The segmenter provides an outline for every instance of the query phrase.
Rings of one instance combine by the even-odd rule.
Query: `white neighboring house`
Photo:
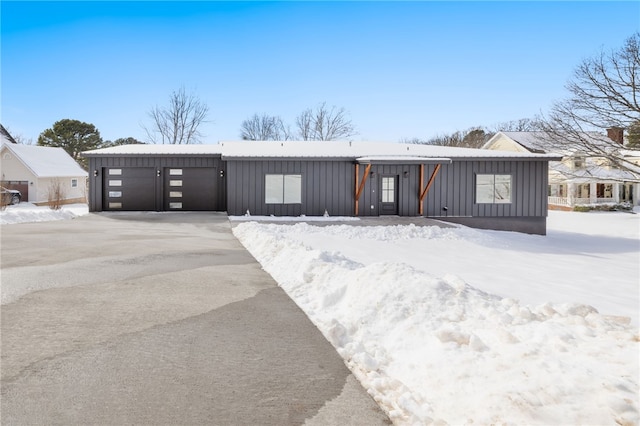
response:
[[[638,165],[638,171],[634,172],[611,165],[609,161],[602,157],[588,156],[578,150],[571,150],[550,146],[545,134],[541,132],[498,132],[481,148],[485,149],[507,151],[539,153],[551,153],[562,156],[562,161],[549,162],[549,176],[548,203],[550,209],[571,209],[576,206],[627,202],[633,205],[640,205],[640,151],[623,149],[622,134],[609,133],[608,137],[620,144],[619,155],[623,156],[626,160]],[[587,133],[582,137],[590,137]]]
[[[62,190],[62,203],[85,203],[87,194],[87,181],[88,173],[62,148],[36,146],[12,143],[5,135],[0,135],[0,175],[3,186],[22,191],[22,201],[26,201],[36,204],[48,204],[52,186],[59,182]]]

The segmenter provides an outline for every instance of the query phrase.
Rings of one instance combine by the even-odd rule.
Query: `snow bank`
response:
[[[85,204],[72,204],[62,206],[60,210],[53,210],[46,206],[37,206],[31,203],[23,202],[19,204],[7,206],[5,210],[0,211],[0,224],[11,224],[29,222],[38,222],[71,219],[88,213],[88,206]]]
[[[351,227],[344,225],[319,228],[307,224],[279,225],[249,222],[237,225],[233,232],[263,266],[307,314],[335,347],[364,386],[398,425],[428,424],[445,422],[451,424],[636,424],[640,419],[638,411],[638,333],[625,318],[601,315],[592,306],[575,303],[528,305],[474,288],[454,273],[434,275],[403,262],[359,262],[343,254],[357,246],[372,253],[371,241],[409,240],[450,242],[462,248],[470,240],[489,248],[502,242],[497,233],[458,228],[401,226],[393,227]],[[318,250],[300,241],[325,241],[342,234],[340,250]],[[511,284],[515,286],[531,278],[523,276]],[[469,255],[464,249],[460,256]]]

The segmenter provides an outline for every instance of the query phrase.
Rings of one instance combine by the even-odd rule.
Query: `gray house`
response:
[[[230,215],[243,215],[248,211],[253,215],[306,216],[376,216],[387,215],[431,217],[479,228],[516,231],[538,234],[546,234],[548,161],[559,159],[553,155],[391,143],[349,142],[272,141],[246,142],[223,142],[213,145],[126,145],[84,152],[89,159],[90,180],[89,211],[127,210],[171,211],[188,210],[225,211]]]

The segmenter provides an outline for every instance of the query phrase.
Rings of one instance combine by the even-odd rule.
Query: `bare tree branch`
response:
[[[199,130],[200,125],[205,122],[210,108],[193,94],[187,94],[183,86],[177,91],[172,92],[169,102],[169,106],[165,108],[157,106],[151,109],[149,115],[152,121],[151,127],[142,126],[146,132],[150,142],[162,144],[191,144],[200,143],[203,136]]]
[[[280,117],[276,116],[272,116],[265,114],[260,115],[255,114],[250,118],[243,121],[241,125],[241,138],[244,140],[265,141],[270,140],[288,140],[292,138],[292,134],[289,127],[285,125]]]
[[[557,102],[546,117],[542,120],[541,127],[550,143],[561,149],[580,153],[588,157],[600,157],[606,159],[610,164],[622,169],[637,172],[637,166],[621,155],[622,145],[605,136],[605,129],[620,128],[631,132],[640,121],[640,108],[638,92],[638,83],[640,79],[640,33],[636,33],[626,40],[622,48],[608,52],[601,51],[598,55],[586,59],[576,68],[573,78],[566,86],[570,94],[568,99]]]
[[[347,111],[343,108],[332,107],[328,108],[325,101],[317,106],[315,110],[309,109],[304,110],[296,119],[296,123],[301,140],[314,140],[325,141],[349,138],[357,133],[348,115]]]

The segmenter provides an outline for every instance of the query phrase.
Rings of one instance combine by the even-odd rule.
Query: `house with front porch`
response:
[[[625,149],[622,132],[609,131],[607,137],[612,141],[606,141],[609,148],[613,142],[620,146],[618,154],[630,167],[623,168],[613,165],[606,157],[586,154],[579,149],[554,146],[544,132],[498,132],[484,145],[482,149],[517,152],[542,153],[553,153],[563,159],[549,162],[548,201],[549,209],[572,209],[577,206],[628,203],[632,205],[640,205],[640,151]],[[606,137],[602,135],[585,133],[581,137],[589,140],[591,144],[596,145]],[[633,164],[638,165],[637,170],[633,170]]]

